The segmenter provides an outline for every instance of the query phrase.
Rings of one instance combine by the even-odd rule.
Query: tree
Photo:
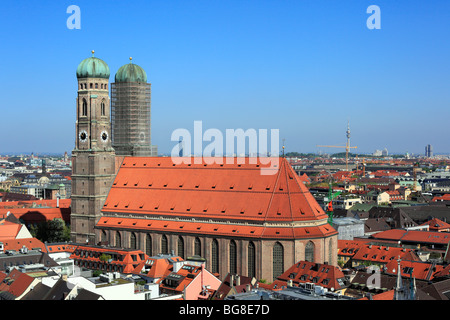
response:
[[[44,242],[61,242],[70,241],[70,228],[66,226],[65,222],[60,218],[55,218],[55,219],[48,221],[40,223],[39,225],[35,227],[33,226],[30,231],[34,237]]]
[[[65,222],[60,218],[56,218],[52,220],[47,222],[47,241],[50,242],[54,242],[69,241],[70,239],[71,238],[67,239],[67,234]]]

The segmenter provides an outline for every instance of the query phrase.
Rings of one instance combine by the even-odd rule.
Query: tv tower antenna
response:
[[[341,148],[345,148],[346,152],[346,171],[348,171],[348,158],[349,150],[351,149],[355,149],[358,147],[354,146],[350,146],[350,133],[349,120],[348,123],[347,127],[346,134],[347,139],[346,146],[339,146],[321,145],[316,146],[319,147],[326,147]]]

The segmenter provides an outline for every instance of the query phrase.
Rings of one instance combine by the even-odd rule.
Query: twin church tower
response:
[[[139,66],[130,62],[119,68],[115,76],[115,82],[111,84],[111,98],[109,94],[109,87],[110,69],[104,61],[94,56],[94,50],[92,56],[82,61],[78,66],[76,73],[78,81],[78,92],[76,102],[76,136],[75,147],[72,153],[72,193],[71,216],[71,240],[78,243],[89,242],[93,244],[95,240],[94,227],[100,216],[101,209],[110,189],[113,180],[124,156],[157,156],[157,147],[151,145],[151,84],[147,82],[146,72]]]

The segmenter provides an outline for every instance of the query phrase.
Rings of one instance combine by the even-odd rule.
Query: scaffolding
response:
[[[115,150],[116,155],[133,156],[156,156],[156,147],[151,145],[151,84],[147,83],[128,82],[111,83],[111,113],[112,135],[112,145]]]

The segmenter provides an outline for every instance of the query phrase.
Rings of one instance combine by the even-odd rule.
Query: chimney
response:
[[[232,288],[234,285],[234,274],[230,274],[230,287]]]
[[[240,276],[238,275],[236,275],[236,286],[239,286],[240,284]]]

